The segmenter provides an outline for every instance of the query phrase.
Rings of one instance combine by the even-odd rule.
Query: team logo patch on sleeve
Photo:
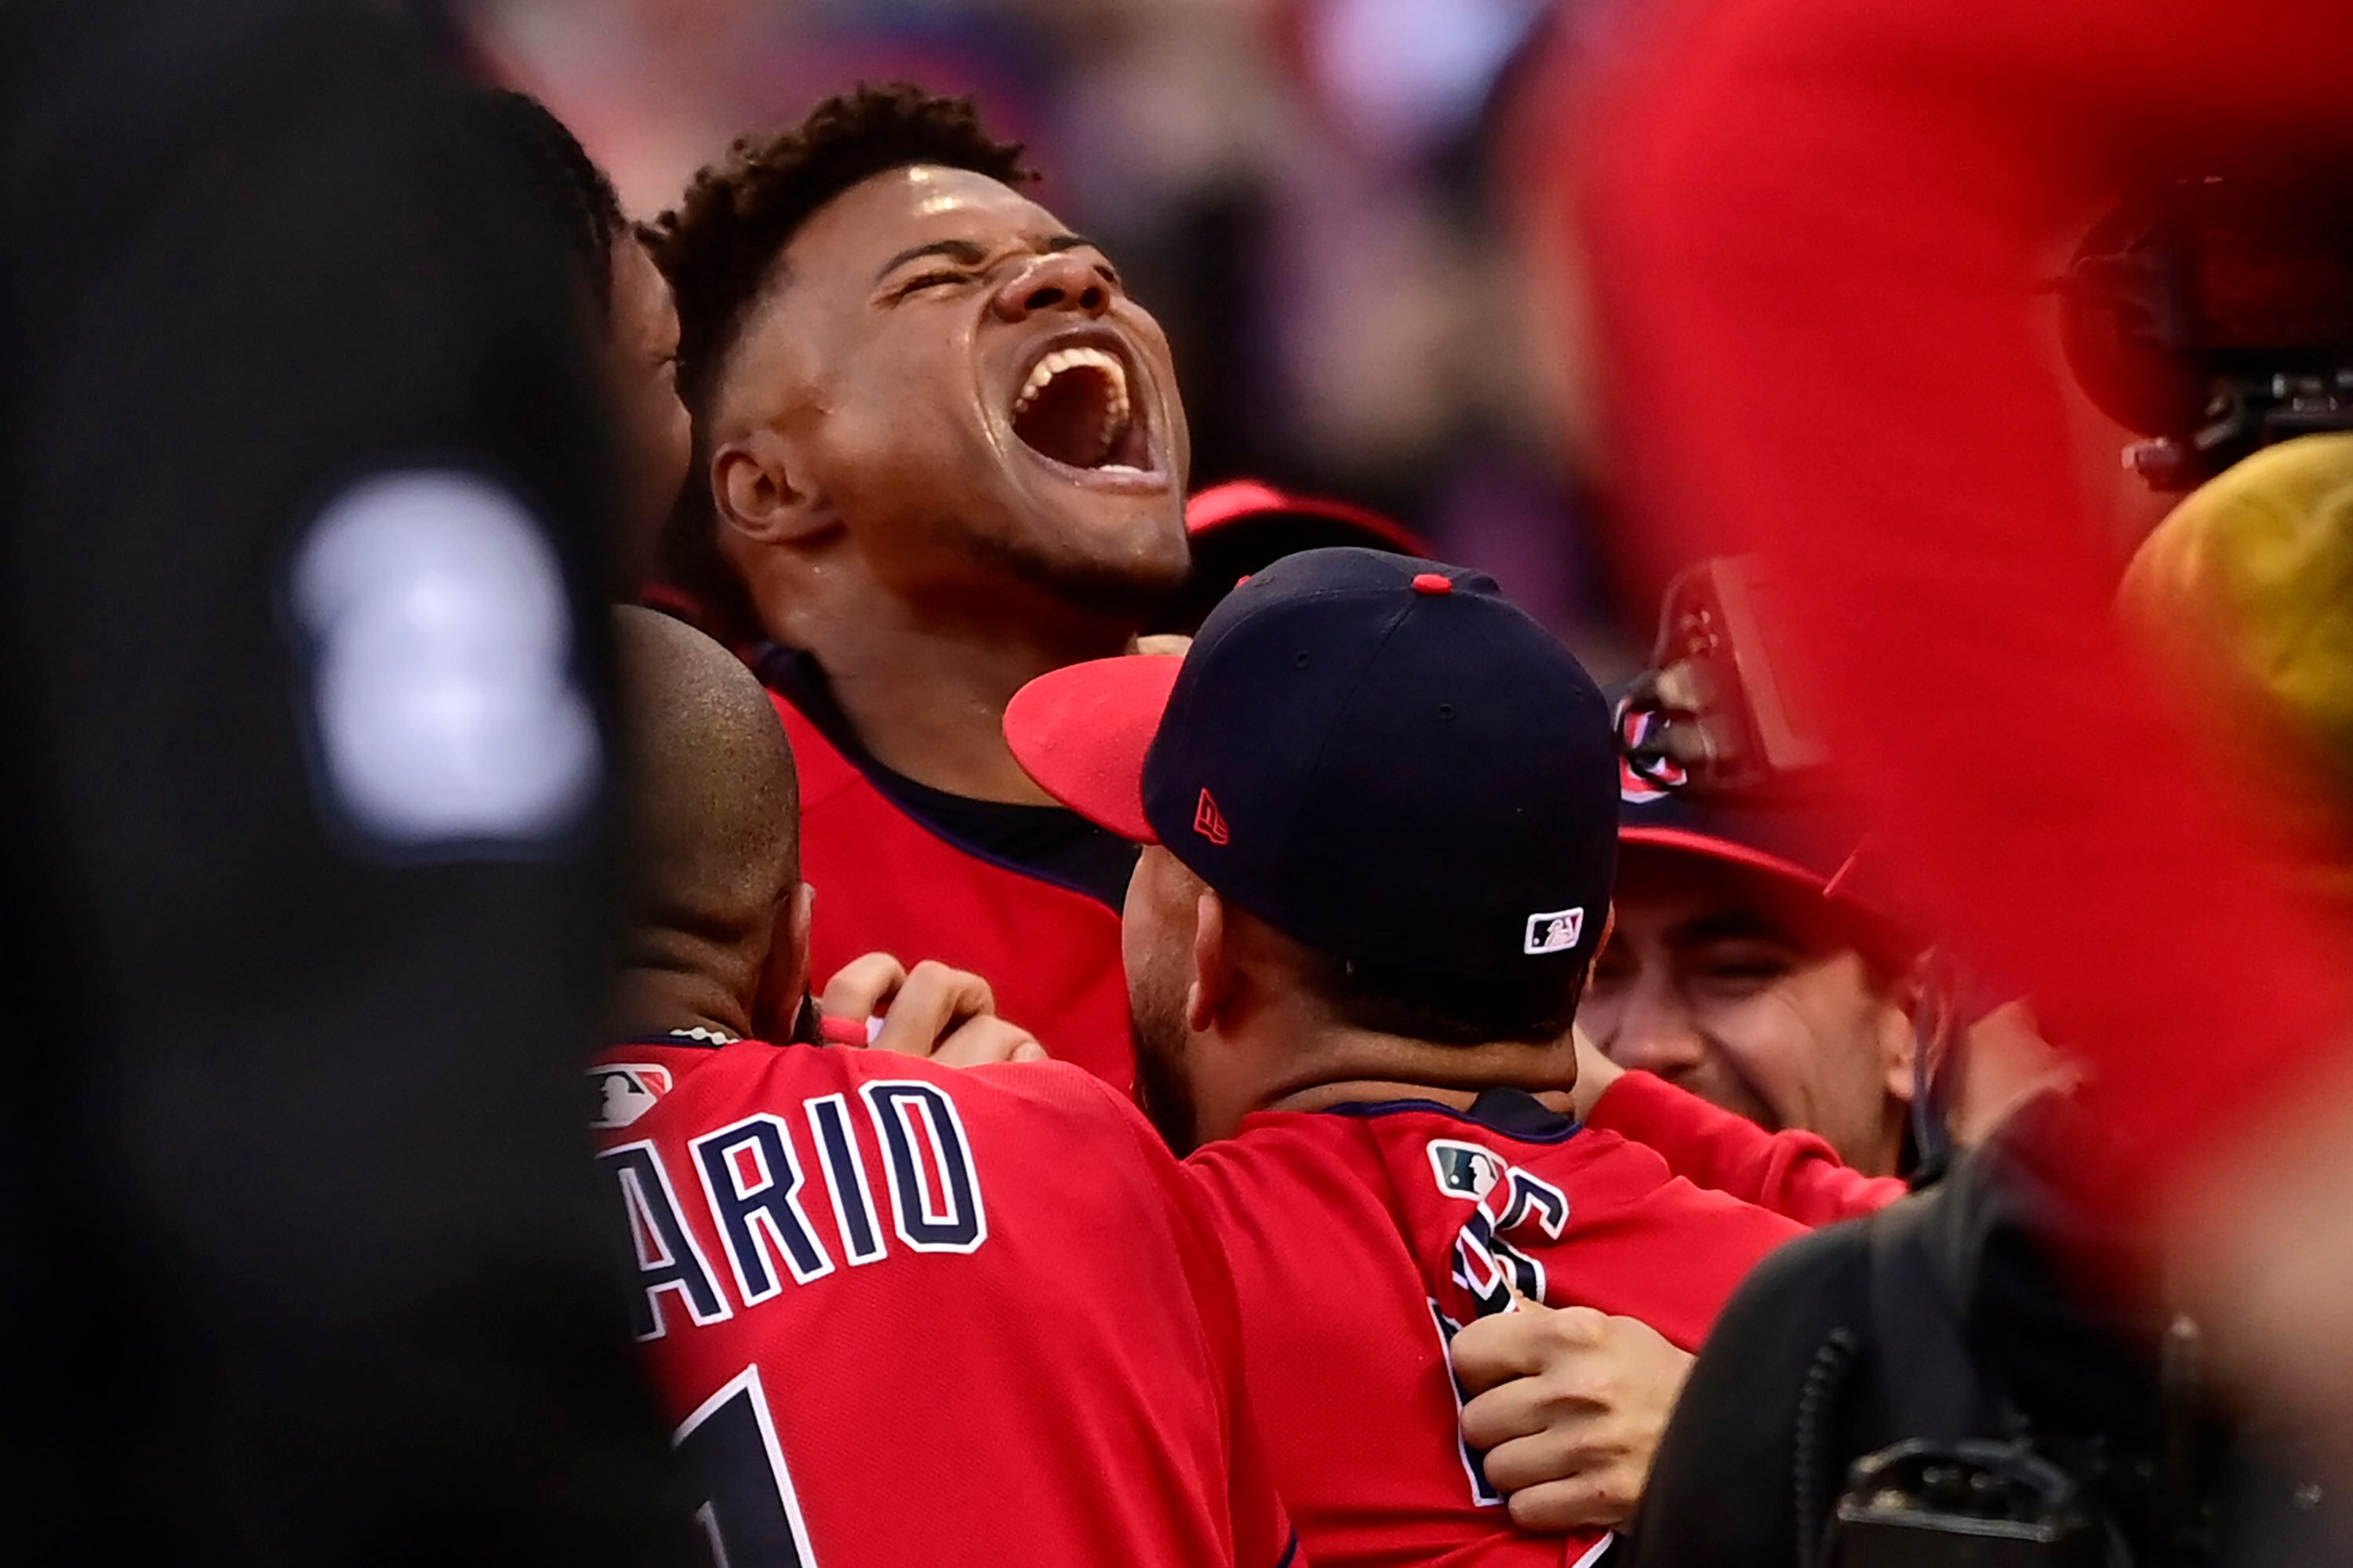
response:
[[[592,1067],[588,1075],[596,1097],[590,1126],[596,1128],[617,1128],[631,1126],[671,1089],[673,1082],[670,1069],[655,1064],[615,1064]]]
[[[1562,910],[1532,914],[1527,918],[1524,951],[1530,955],[1541,955],[1575,948],[1581,937],[1586,911],[1580,906]]]

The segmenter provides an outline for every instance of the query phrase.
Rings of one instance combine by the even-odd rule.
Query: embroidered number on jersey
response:
[[[1545,1298],[1546,1277],[1544,1262],[1513,1244],[1515,1238],[1531,1244],[1559,1241],[1569,1215],[1568,1198],[1556,1185],[1505,1162],[1482,1146],[1452,1139],[1432,1139],[1427,1149],[1440,1192],[1474,1204],[1453,1242],[1451,1278],[1473,1298],[1482,1316],[1508,1309],[1513,1292],[1537,1301]]]
[[[796,1492],[783,1456],[757,1368],[752,1366],[724,1386],[682,1423],[672,1439],[683,1469],[703,1499],[694,1515],[707,1535],[717,1568],[754,1563],[768,1568],[817,1568]]]

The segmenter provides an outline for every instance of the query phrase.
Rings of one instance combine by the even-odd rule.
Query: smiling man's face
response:
[[[1611,936],[1599,956],[1577,1021],[1606,1056],[1624,1066],[1647,1070],[1768,1128],[1804,1128],[1824,1137],[1849,1164],[1872,1175],[1896,1173],[1912,1090],[1912,1032],[1904,978],[1876,971],[1819,895],[1704,856],[1631,844],[1621,857]]]
[[[792,236],[727,360],[712,411],[721,440],[757,429],[775,433],[793,487],[836,517],[877,580],[911,602],[934,601],[970,613],[969,589],[1010,577],[1092,611],[1139,612],[1180,584],[1188,562],[1182,506],[1189,446],[1166,337],[1098,249],[1008,185],[972,171],[918,164],[872,175],[828,203]]]

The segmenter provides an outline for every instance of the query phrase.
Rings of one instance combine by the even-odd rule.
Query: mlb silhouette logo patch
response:
[[[1229,831],[1219,809],[1208,789],[1204,788],[1198,796],[1194,829],[1197,833],[1217,845],[1226,845],[1229,841]]]
[[[1540,955],[1567,950],[1576,947],[1581,937],[1585,910],[1580,906],[1564,910],[1534,914],[1527,918],[1524,951],[1529,955]]]
[[[1431,1140],[1426,1148],[1437,1186],[1446,1195],[1475,1202],[1484,1198],[1509,1169],[1499,1156],[1481,1146],[1457,1140],[1439,1139]]]
[[[653,1064],[621,1064],[593,1068],[588,1071],[596,1101],[590,1126],[600,1129],[630,1126],[672,1088],[673,1080],[668,1068]]]

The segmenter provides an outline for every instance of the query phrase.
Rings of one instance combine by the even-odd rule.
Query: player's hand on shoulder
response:
[[[928,959],[908,969],[889,954],[871,953],[851,961],[828,981],[818,1001],[827,1017],[867,1022],[872,1047],[960,1067],[1046,1059],[1048,1053],[1028,1031],[997,1015],[993,991],[980,976]]]
[[[1556,1308],[1523,1299],[1515,1310],[1478,1319],[1460,1330],[1451,1346],[1454,1371],[1470,1397],[1461,1415],[1464,1436],[1474,1448],[1485,1449],[1486,1478],[1503,1494],[1514,1524],[1537,1533],[1623,1525],[1635,1510],[1657,1446],[1694,1359],[1642,1322],[1580,1307]]]

